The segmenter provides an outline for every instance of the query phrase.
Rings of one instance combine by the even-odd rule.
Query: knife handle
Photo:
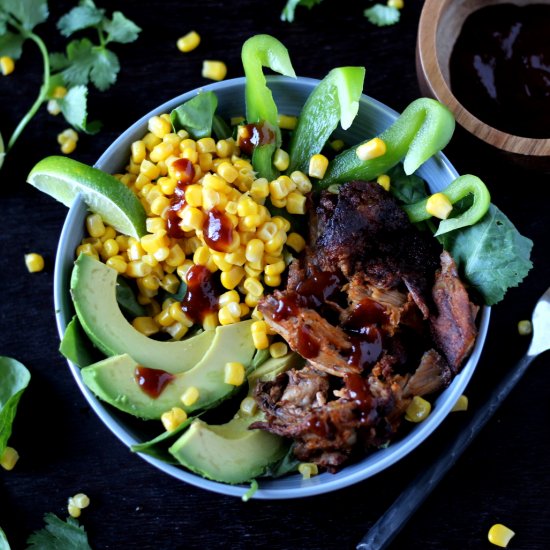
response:
[[[491,394],[488,400],[475,414],[470,421],[461,431],[453,443],[447,447],[435,462],[414,480],[408,486],[380,518],[370,529],[356,547],[357,550],[385,550],[414,513],[420,506],[462,454],[489,420],[523,375],[534,358],[534,355],[524,355],[517,364],[503,379]]]

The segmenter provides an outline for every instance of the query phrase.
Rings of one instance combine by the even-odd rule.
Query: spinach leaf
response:
[[[191,136],[195,140],[211,136],[214,115],[218,102],[216,95],[212,92],[202,92],[197,95],[172,111],[170,115],[172,124],[176,132],[182,129],[186,130]]]
[[[185,429],[190,425],[192,421],[200,415],[188,418],[185,421],[172,431],[166,431],[149,441],[137,444],[131,446],[131,451],[146,454],[170,464],[180,464],[168,451],[168,449]]]
[[[97,354],[93,353],[93,345],[88,338],[77,317],[78,316],[74,316],[67,326],[60,344],[59,350],[63,356],[81,368],[85,367],[94,363],[98,360],[99,351]]]
[[[231,138],[232,134],[232,130],[223,118],[218,115],[214,115],[212,123],[212,130],[214,137],[218,140]]]
[[[400,163],[387,172],[387,174],[390,178],[391,182],[390,189],[391,193],[399,200],[405,204],[412,204],[420,201],[424,199],[428,196],[426,189],[424,180],[418,176],[413,174],[407,176],[404,171],[403,165]]]
[[[491,205],[487,213],[477,224],[453,231],[441,236],[440,241],[456,261],[459,268],[472,287],[479,292],[487,305],[494,305],[502,299],[509,288],[516,286],[523,280],[532,266],[530,255],[533,244],[531,240],[521,235],[509,220],[496,206]]]
[[[20,399],[25,389],[28,385],[31,377],[27,368],[21,363],[11,357],[0,356],[0,378],[1,382],[0,387],[0,456],[3,454],[12,431],[12,426]]]
[[[117,277],[116,294],[116,299],[120,308],[124,314],[132,318],[146,315],[146,310],[142,305],[138,303],[136,296],[136,292],[130,283],[123,277]]]

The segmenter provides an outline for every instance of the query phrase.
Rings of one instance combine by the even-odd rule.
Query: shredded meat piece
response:
[[[437,273],[432,293],[434,302],[438,313],[430,316],[430,320],[433,337],[436,344],[444,353],[454,372],[458,372],[465,359],[470,353],[474,345],[477,334],[475,322],[479,307],[470,302],[467,292],[458,275],[456,264],[448,252],[444,251],[441,255],[441,268]]]
[[[293,440],[293,452],[299,460],[314,462],[330,471],[335,471],[347,461],[388,443],[399,431],[405,412],[413,397],[433,394],[448,385],[470,351],[476,337],[475,320],[477,309],[470,301],[449,254],[441,251],[436,239],[415,229],[392,196],[374,182],[352,182],[341,186],[339,195],[322,192],[316,207],[310,210],[310,242],[301,258],[292,262],[289,269],[286,288],[263,298],[258,306],[267,324],[285,339],[291,348],[308,360],[301,370],[292,369],[268,382],[259,382],[254,395],[266,418],[253,424],[250,428],[263,429]]]

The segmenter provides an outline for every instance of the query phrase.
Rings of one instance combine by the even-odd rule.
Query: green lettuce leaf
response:
[[[422,200],[428,196],[424,180],[420,177],[414,174],[406,175],[402,164],[400,163],[388,171],[387,174],[390,178],[390,192],[399,200],[405,204],[413,204]]]
[[[445,248],[452,255],[465,278],[470,284],[482,297],[487,305],[494,305],[502,299],[509,288],[517,286],[526,276],[532,266],[530,255],[533,244],[531,240],[521,235],[509,219],[495,206],[491,205],[488,212],[477,224],[454,231],[441,236],[440,240]]]
[[[9,438],[12,432],[12,426],[20,399],[30,380],[30,374],[27,368],[21,363],[11,357],[0,356],[0,457],[4,452]]]

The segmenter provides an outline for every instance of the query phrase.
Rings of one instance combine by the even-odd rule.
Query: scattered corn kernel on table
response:
[[[94,549],[162,549],[221,548],[333,549],[352,548],[412,478],[452,440],[471,412],[453,413],[423,445],[396,465],[370,479],[336,493],[290,501],[257,501],[249,503],[195,488],[164,475],[125,448],[99,420],[84,400],[58,348],[52,293],[54,258],[66,208],[25,183],[27,173],[40,158],[60,152],[56,137],[68,126],[42,108],[9,154],[0,173],[5,221],[0,236],[2,305],[0,311],[1,354],[18,359],[30,369],[33,379],[21,402],[10,443],[21,456],[13,471],[0,470],[0,523],[13,549],[25,548],[28,535],[43,526],[43,515],[50,511],[65,519],[68,498],[82,492],[91,500],[80,518]],[[162,2],[98,1],[104,9],[121,10],[144,30],[136,42],[117,49],[122,67],[116,84],[105,93],[91,92],[89,99],[90,119],[102,119],[102,132],[92,137],[81,134],[71,157],[92,164],[122,131],[153,107],[181,93],[210,82],[201,76],[202,60],[224,60],[228,78],[242,76],[240,45],[252,34],[267,32],[285,41],[298,75],[319,78],[338,65],[366,66],[365,92],[399,111],[420,94],[415,75],[414,48],[421,1],[406,0],[399,24],[380,28],[368,23],[362,15],[366,2],[326,0],[311,10],[298,7],[293,24],[279,20],[284,1],[223,3],[167,0]],[[550,355],[540,357],[495,417],[392,544],[392,549],[490,549],[487,535],[492,524],[501,523],[517,532],[508,548],[543,550],[550,546],[550,486],[548,422],[550,418]],[[534,268],[521,286],[509,292],[504,302],[493,308],[489,334],[482,359],[467,390],[471,411],[485,400],[491,388],[525,351],[529,340],[518,333],[518,321],[529,318],[535,301],[550,283],[549,241],[550,176],[509,163],[459,128],[445,152],[460,173],[475,173],[487,183],[494,201],[534,243]],[[6,139],[37,94],[42,73],[37,49],[28,44],[10,76],[0,77],[0,130]],[[50,5],[51,19],[37,29],[54,52],[61,50],[66,42],[53,23],[74,4],[63,0]],[[176,40],[194,28],[202,37],[199,47],[188,52],[178,50]],[[38,252],[45,258],[45,269],[30,274],[23,255]]]

